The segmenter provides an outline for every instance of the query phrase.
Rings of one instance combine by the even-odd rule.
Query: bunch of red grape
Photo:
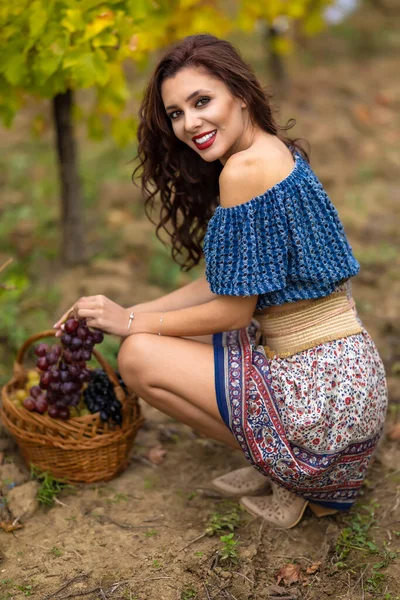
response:
[[[47,411],[50,417],[66,420],[70,418],[70,407],[77,407],[80,401],[83,384],[91,379],[91,373],[86,364],[91,358],[94,345],[102,342],[103,334],[97,330],[90,330],[86,324],[85,320],[78,320],[71,318],[66,321],[61,339],[62,346],[58,345],[50,346],[41,342],[35,349],[35,354],[39,357],[35,365],[42,371],[39,384],[30,388],[30,396],[24,399],[23,405],[26,409],[43,414]]]

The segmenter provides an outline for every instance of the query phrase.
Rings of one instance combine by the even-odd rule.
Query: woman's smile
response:
[[[192,140],[195,144],[198,149],[200,150],[204,150],[210,147],[214,142],[217,134],[217,130],[213,130],[213,131],[198,135],[193,137]]]

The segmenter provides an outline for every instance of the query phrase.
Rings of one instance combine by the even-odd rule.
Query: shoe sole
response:
[[[337,514],[339,511],[336,509],[329,508],[327,507],[309,502],[308,506],[316,517],[320,518],[321,517]]]
[[[253,516],[258,518],[259,517],[263,518],[266,522],[273,526],[277,528],[287,530],[285,529],[290,529],[294,527],[300,522],[309,503],[308,501],[305,501],[304,507],[303,507],[301,512],[296,521],[292,524],[288,526],[281,526],[272,522],[267,519],[266,519],[248,507],[242,502],[240,502],[240,505],[248,512]]]

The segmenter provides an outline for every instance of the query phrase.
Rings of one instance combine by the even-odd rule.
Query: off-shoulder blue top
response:
[[[242,204],[229,207],[218,206],[209,222],[204,241],[204,251],[206,266],[206,277],[212,292],[224,295],[243,296],[258,295],[257,309],[304,299],[312,299],[326,296],[333,292],[339,282],[358,273],[359,265],[353,255],[337,212],[320,182],[305,159],[296,151],[294,168],[286,178],[262,194]]]

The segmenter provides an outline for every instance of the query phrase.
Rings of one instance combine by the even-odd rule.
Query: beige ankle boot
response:
[[[210,487],[225,497],[236,497],[238,498],[244,495],[254,495],[262,493],[266,494],[271,490],[270,481],[252,466],[234,470],[215,479],[211,482]]]
[[[274,526],[284,529],[288,529],[294,527],[301,519],[309,502],[301,497],[296,495],[277,485],[272,482],[272,495],[253,498],[243,497],[240,503],[248,512],[254,516],[260,516]]]

